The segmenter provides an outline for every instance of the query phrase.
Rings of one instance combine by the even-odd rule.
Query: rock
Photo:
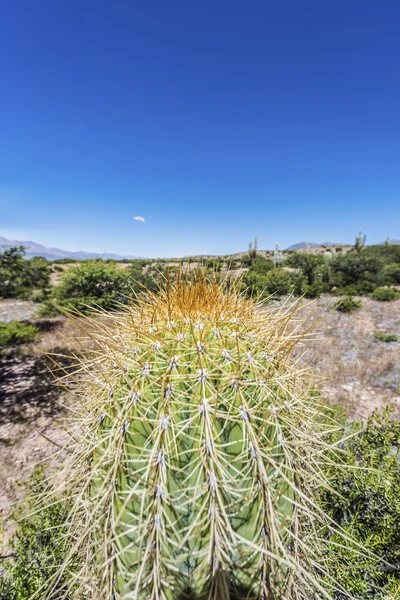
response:
[[[342,387],[342,389],[349,392],[353,392],[354,388],[353,385],[349,384],[343,384]]]

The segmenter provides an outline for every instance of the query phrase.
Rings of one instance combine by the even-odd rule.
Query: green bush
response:
[[[379,301],[391,301],[396,300],[400,298],[400,293],[398,290],[391,288],[386,288],[382,287],[380,288],[376,288],[371,295],[372,298]]]
[[[345,288],[351,285],[355,293],[364,294],[373,291],[382,281],[383,263],[381,259],[374,256],[369,256],[364,250],[359,254],[352,252],[345,255],[338,255],[334,256],[330,264],[331,273],[330,280],[330,284],[339,288]]]
[[[5,298],[15,298],[28,299],[34,290],[47,290],[50,280],[50,276],[51,268],[48,262],[42,258],[33,258],[27,261],[24,257],[25,253],[23,246],[5,249],[0,255],[0,297]]]
[[[328,287],[325,283],[321,282],[315,282],[312,284],[303,286],[303,293],[306,298],[316,298],[329,291]]]
[[[272,260],[265,258],[261,256],[257,255],[254,260],[249,270],[250,272],[260,274],[265,274],[274,269],[274,264]]]
[[[385,244],[381,245],[378,245],[366,247],[363,250],[362,254],[367,258],[372,258],[381,261],[386,264],[396,264],[400,265],[400,245]]]
[[[361,301],[355,299],[350,296],[336,302],[334,306],[334,309],[341,312],[348,313],[358,309],[361,308],[362,304]]]
[[[59,258],[61,259],[56,259],[51,263],[55,264],[75,264],[80,262],[79,260],[70,258]]]
[[[251,270],[246,273],[243,279],[243,284],[244,288],[248,294],[257,296],[266,297],[274,295],[279,296],[286,295],[293,291],[293,284],[291,275],[289,272],[279,269],[273,269],[264,274],[260,274]]]
[[[71,267],[62,273],[60,283],[53,291],[52,297],[45,302],[40,312],[41,316],[49,316],[57,314],[63,309],[70,310],[76,310],[85,314],[96,308],[107,310],[114,310],[147,288],[153,291],[157,289],[155,276],[152,276],[151,269],[155,269],[154,274],[159,273],[156,267],[150,266],[146,275],[142,271],[142,261],[134,261],[130,267],[119,269],[115,261],[88,260]]]
[[[398,339],[397,335],[393,334],[386,333],[378,331],[374,333],[374,338],[385,343],[396,342]]]
[[[36,498],[44,489],[44,479],[43,470],[37,468],[29,482],[27,488],[27,501],[22,504],[13,516],[18,520],[25,516],[20,522],[17,530],[12,539],[12,552],[10,556],[2,561],[4,569],[0,576],[0,600],[30,600],[37,592],[36,600],[43,600],[47,597],[48,581],[65,557],[67,549],[61,535],[66,521],[68,509],[68,502],[62,501],[45,508],[37,505]],[[55,597],[71,598],[71,596],[60,596],[66,587],[63,577],[56,586]]]
[[[37,339],[39,332],[38,328],[32,325],[23,322],[14,321],[7,323],[0,323],[0,347],[4,347],[32,342]]]
[[[358,551],[355,545],[350,542],[345,547],[339,538],[330,540],[339,544],[335,550],[329,549],[327,558],[331,566],[331,575],[353,593],[356,599],[366,599],[394,600],[400,597],[400,421],[392,419],[388,410],[380,414],[376,413],[368,420],[365,426],[361,421],[352,423],[342,418],[344,429],[349,438],[339,446],[343,452],[343,470],[332,468],[330,484],[331,490],[321,490],[320,502],[331,517],[347,534],[377,556],[368,557]],[[334,596],[344,600],[345,596]]]
[[[130,269],[117,269],[115,263],[109,263],[101,261],[85,261],[68,269],[62,274],[60,283],[53,291],[52,300],[46,303],[42,311],[42,315],[57,314],[59,307],[78,310],[84,314],[92,308],[115,309],[118,304],[125,303],[133,291],[133,279],[130,273]]]
[[[398,264],[390,264],[385,266],[384,270],[384,274],[385,284],[389,285],[394,284],[394,285],[399,284],[400,284],[400,265]]]
[[[285,262],[285,266],[298,269],[301,271],[305,278],[307,286],[311,286],[321,282],[324,278],[324,273],[327,269],[327,265],[323,257],[324,256],[300,253],[295,253],[288,256]]]

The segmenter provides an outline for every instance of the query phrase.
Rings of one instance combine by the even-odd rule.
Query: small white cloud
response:
[[[144,217],[140,216],[135,216],[132,218],[136,221],[137,221],[145,223],[145,221]]]

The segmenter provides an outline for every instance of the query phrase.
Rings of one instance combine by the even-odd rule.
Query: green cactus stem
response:
[[[141,301],[111,315],[99,314],[91,320],[94,349],[90,358],[81,358],[73,386],[77,401],[72,412],[78,418],[71,437],[70,454],[58,478],[69,489],[75,503],[70,516],[69,553],[59,572],[71,571],[71,585],[63,598],[134,600],[232,600],[242,598],[266,600],[329,598],[332,584],[322,587],[320,576],[328,578],[326,564],[318,561],[322,532],[330,525],[314,502],[314,489],[328,484],[323,475],[326,429],[332,429],[332,423],[321,423],[319,399],[311,391],[310,373],[292,357],[293,346],[302,339],[295,320],[299,307],[284,306],[272,312],[261,303],[241,297],[234,285],[228,287],[199,275],[188,282],[182,275],[155,295],[148,292]]]

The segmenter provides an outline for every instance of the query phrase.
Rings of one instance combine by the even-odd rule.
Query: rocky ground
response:
[[[0,322],[9,322],[15,320],[21,321],[30,319],[34,317],[38,310],[38,304],[32,302],[20,300],[2,300],[0,303]]]
[[[12,351],[4,351],[0,356],[0,509],[2,513],[6,541],[13,527],[10,514],[23,493],[22,483],[27,479],[35,464],[52,457],[59,450],[49,440],[62,444],[66,436],[60,426],[66,416],[69,399],[67,394],[54,385],[54,379],[49,370],[50,363],[43,352],[55,352],[61,355],[72,351],[67,341],[73,333],[73,325],[62,318],[34,320],[37,304],[19,301],[0,301],[0,321],[29,320],[36,323],[41,331],[40,341]],[[366,417],[379,407],[392,406],[395,416],[400,416],[400,342],[385,343],[374,339],[374,331],[397,334],[400,341],[400,301],[384,303],[362,298],[363,307],[356,312],[345,314],[332,310],[336,298],[324,297],[312,302],[303,301],[301,316],[306,324],[318,322],[314,328],[314,337],[297,350],[299,359],[312,366],[320,379],[323,395],[329,402],[341,404],[350,417]],[[60,357],[61,362],[68,368],[68,359]]]
[[[337,299],[327,296],[306,304],[300,314],[308,322],[315,322],[321,319],[315,326],[316,338],[304,344],[302,360],[313,367],[316,374],[322,378],[321,385],[323,396],[331,403],[343,405],[350,418],[367,417],[375,410],[387,406],[392,407],[395,415],[400,416],[400,301],[390,302],[380,302],[362,297],[362,308],[351,313],[342,313],[332,309]],[[374,338],[375,331],[398,335],[398,342],[385,343]]]

